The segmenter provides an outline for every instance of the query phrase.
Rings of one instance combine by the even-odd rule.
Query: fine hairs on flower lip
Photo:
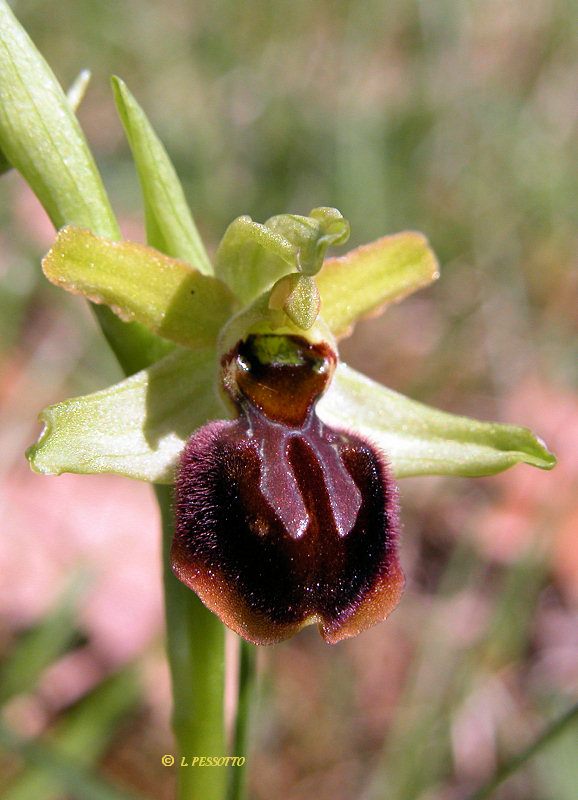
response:
[[[318,622],[322,637],[332,643],[351,636],[385,618],[398,601],[404,582],[397,556],[398,521],[397,492],[382,455],[363,438],[327,427],[315,414],[315,404],[334,369],[319,369],[319,364],[337,359],[330,349],[292,336],[249,337],[222,361],[226,384],[240,412],[236,420],[209,423],[192,436],[184,451],[177,476],[175,496],[176,528],[171,557],[174,572],[232,629],[255,644],[272,644],[286,638],[310,622]],[[230,368],[242,358],[241,370]],[[287,352],[296,356],[291,364]]]

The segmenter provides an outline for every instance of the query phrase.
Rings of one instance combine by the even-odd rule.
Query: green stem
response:
[[[257,648],[246,640],[241,640],[239,658],[239,681],[235,725],[232,751],[232,755],[248,758],[248,748],[250,720],[250,713],[253,702],[256,685],[256,670]],[[246,767],[233,769],[230,776],[227,796],[228,800],[241,800],[244,795],[247,772]]]
[[[555,738],[573,722],[578,719],[578,702],[561,716],[547,727],[545,731],[532,743],[524,750],[498,768],[494,775],[475,792],[466,799],[468,800],[486,800],[502,782],[515,772]]]
[[[180,751],[177,761],[178,777],[178,800],[222,800],[225,794],[226,767],[207,768],[179,766],[190,762],[196,756],[225,756],[223,691],[224,679],[224,628],[219,619],[205,608],[196,595],[176,578],[170,568],[169,553],[173,530],[172,500],[170,487],[156,485],[155,490],[162,516],[163,532],[165,602],[169,661],[172,679],[174,704],[173,726]]]

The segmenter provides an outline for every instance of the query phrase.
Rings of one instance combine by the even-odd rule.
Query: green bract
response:
[[[45,429],[28,454],[32,468],[42,473],[81,472],[112,472],[154,482],[172,482],[180,453],[194,430],[208,420],[228,415],[216,392],[219,357],[243,331],[260,323],[266,331],[317,331],[318,309],[332,336],[341,336],[359,318],[437,278],[437,264],[424,236],[411,232],[383,238],[323,264],[314,278],[301,269],[304,261],[311,265],[332,235],[342,238],[348,230],[345,221],[332,209],[315,209],[308,218],[282,214],[261,225],[243,216],[231,224],[217,252],[215,278],[142,244],[110,242],[79,228],[63,228],[43,263],[44,272],[53,283],[108,305],[124,319],[137,321],[183,347],[111,388],[50,406],[40,414]],[[342,364],[319,405],[319,416],[330,425],[360,432],[384,450],[397,477],[425,474],[488,475],[521,461],[550,469],[556,460],[530,431],[516,426],[482,422],[431,409],[377,384]],[[327,235],[327,218],[337,230]],[[237,297],[224,281],[243,295]]]

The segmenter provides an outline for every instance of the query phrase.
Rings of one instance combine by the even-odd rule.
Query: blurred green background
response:
[[[173,0],[21,0],[12,7],[66,88],[84,67],[93,75],[79,114],[127,238],[144,239],[138,182],[110,92],[109,75],[120,75],[145,109],[174,161],[202,234],[212,252],[229,221],[241,213],[262,221],[274,214],[334,205],[352,222],[351,247],[400,229],[417,229],[427,234],[442,264],[442,280],[376,319],[362,322],[340,351],[346,361],[392,387],[445,410],[528,425],[542,435],[561,461],[551,474],[520,466],[499,477],[478,480],[412,479],[402,483],[406,596],[390,621],[341,646],[327,647],[312,629],[261,654],[262,687],[249,762],[250,790],[254,798],[436,800],[462,799],[575,699],[578,688],[578,272],[577,268],[578,164],[578,5],[561,0],[330,0],[177,2]],[[163,663],[156,518],[146,487],[118,478],[42,478],[29,474],[22,452],[37,434],[36,414],[46,403],[104,386],[121,376],[82,303],[45,283],[38,262],[51,243],[51,227],[17,175],[7,174],[0,181],[0,411],[2,415],[0,537],[0,699],[5,703],[0,742],[0,798],[88,797],[93,768],[107,791],[137,792],[144,798],[170,798],[172,778],[159,756],[171,751],[166,670]],[[575,800],[578,777],[574,727],[492,795],[502,800]],[[63,789],[62,769],[77,782]]]

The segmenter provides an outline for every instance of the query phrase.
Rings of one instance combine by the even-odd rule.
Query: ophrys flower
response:
[[[553,466],[554,458],[530,431],[514,426],[475,421],[431,409],[382,387],[339,362],[336,339],[349,331],[355,321],[437,278],[437,263],[424,237],[412,232],[384,238],[337,258],[324,260],[326,247],[346,240],[350,227],[336,209],[319,208],[306,217],[282,214],[261,225],[241,216],[230,225],[216,253],[213,275],[138,244],[109,242],[81,229],[64,228],[44,262],[44,272],[54,283],[108,305],[125,320],[136,319],[178,346],[153,366],[104,391],[60,403],[43,411],[44,432],[28,453],[34,469],[45,473],[110,471],[146,480],[176,483],[176,532],[171,557],[175,571],[227,625],[252,642],[264,644],[284,639],[309,622],[318,622],[323,637],[331,643],[355,634],[387,616],[398,601],[404,581],[397,557],[398,520],[397,493],[393,476],[431,474],[488,475],[522,461],[547,469]]]

